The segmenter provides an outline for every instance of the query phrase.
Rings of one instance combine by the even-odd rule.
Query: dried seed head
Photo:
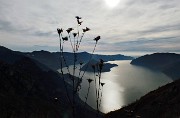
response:
[[[68,37],[62,37],[63,41],[68,41]]]
[[[75,30],[73,28],[69,28],[66,30],[68,33],[68,34],[73,30]]]
[[[86,33],[86,29],[82,29],[84,33],[85,31]]]
[[[78,20],[83,18],[82,17],[76,16],[74,17]]]
[[[80,25],[81,25],[83,21],[79,21],[79,18],[77,21],[80,27]]]
[[[73,36],[76,37],[77,33],[73,33]]]
[[[98,42],[98,40],[102,37],[98,36],[97,37],[93,39],[97,42]]]
[[[91,29],[87,27],[86,26],[86,31],[89,31]]]
[[[61,29],[57,28],[57,31],[59,35],[63,32],[63,31],[62,27]]]
[[[101,83],[102,88],[105,84],[106,83]]]
[[[86,27],[87,28],[83,29],[83,32],[86,32],[90,30],[90,28]]]
[[[90,84],[93,80],[91,79],[87,79]]]
[[[84,63],[81,61],[80,64],[81,65]]]

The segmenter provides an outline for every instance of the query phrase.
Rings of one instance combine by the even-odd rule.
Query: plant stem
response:
[[[86,97],[84,104],[85,102],[84,107],[85,109],[85,105],[86,106],[89,93],[90,89],[90,82],[89,84],[88,91],[86,96],[85,99]]]
[[[86,72],[90,62],[95,51],[96,45],[97,47],[97,42],[96,42],[93,50],[90,57],[86,67],[81,77],[81,80],[83,78]]]
[[[70,40],[71,46],[74,52],[74,49],[71,39],[69,32],[68,35]]]
[[[103,87],[102,87],[100,100],[99,107],[100,109],[102,99]]]
[[[75,67],[76,61],[77,60],[76,57],[75,42],[75,37],[74,39],[74,48],[73,49],[74,59],[73,63],[74,61],[73,66],[73,117],[75,117],[75,75],[76,65]]]
[[[79,44],[77,44],[77,50],[79,50],[80,45],[84,36],[85,33],[83,32],[81,37],[79,41]]]
[[[64,63],[68,71],[68,72],[70,76],[70,72],[69,67],[64,56],[63,45],[62,46],[62,51],[61,51]],[[62,38],[62,33],[61,36]]]
[[[81,70],[82,66],[80,65],[78,77],[78,81],[76,86],[75,88],[75,92],[76,94],[79,90],[78,87],[80,87],[81,79],[80,78]]]
[[[63,57],[62,53],[62,49],[63,51],[62,46],[61,40],[63,39],[61,39],[62,37],[61,38],[59,34],[60,47],[60,63],[61,73],[63,81],[65,88],[67,97],[70,104],[72,105],[69,94],[66,83],[64,77],[62,66],[62,55]]]
[[[96,79],[95,70],[94,68],[94,73],[95,85],[96,97],[96,101],[97,99],[97,84]]]

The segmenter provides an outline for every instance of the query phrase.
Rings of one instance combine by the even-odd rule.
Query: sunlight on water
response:
[[[158,88],[158,87],[166,84],[173,81],[168,77],[160,72],[153,71],[143,67],[135,66],[131,65],[129,61],[110,61],[110,63],[114,63],[118,64],[118,67],[111,68],[111,72],[107,72],[102,74],[102,78],[101,81],[106,83],[103,88],[102,104],[101,105],[100,110],[105,113],[118,109],[125,105],[127,105],[132,102],[144,95],[148,92]],[[96,110],[95,90],[94,83],[94,82],[91,85],[90,91],[87,103]],[[82,83],[82,89],[81,89],[79,94],[82,100],[84,100],[87,92],[88,83],[86,79],[84,79]],[[85,76],[85,78],[94,78],[93,73],[87,72]]]

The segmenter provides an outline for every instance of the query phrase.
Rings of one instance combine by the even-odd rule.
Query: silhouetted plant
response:
[[[104,64],[104,62],[101,58],[100,61],[96,64],[92,65],[92,68],[94,72],[95,86],[96,91],[95,89],[96,93],[96,104],[97,112],[97,116],[98,118],[99,110],[99,109],[101,105],[101,99],[102,101],[101,97],[102,98],[103,88],[101,91],[101,87],[102,89],[105,83],[101,83],[101,77],[102,71]],[[96,42],[99,40],[99,37],[94,39],[98,40]],[[98,76],[98,84],[96,80]],[[101,93],[101,96],[100,95]]]
[[[88,81],[88,86],[89,84],[88,89],[88,90],[87,94],[85,98],[85,102],[84,107],[87,103],[87,101],[90,89],[90,85],[93,80],[91,79],[87,79]]]
[[[83,19],[81,17],[77,16],[74,17],[78,19],[76,20]]]
[[[77,32],[71,32],[75,30],[74,28],[69,28],[66,30],[67,34],[67,36],[63,37],[62,32],[63,34],[63,29],[57,28],[57,33],[58,31],[60,46],[59,44],[60,50],[60,70],[66,91],[66,93],[68,100],[72,107],[73,113],[73,117],[75,117],[75,108],[76,104],[75,97],[77,94],[77,93],[81,88],[81,84],[84,76],[86,72],[91,60],[96,48],[97,44],[101,37],[99,36],[98,36],[93,39],[95,42],[92,53],[91,54],[87,63],[87,65],[84,71],[82,73],[81,69],[83,65],[83,62],[81,61],[79,62],[80,68],[78,68],[76,67],[77,61],[77,53],[79,49],[84,36],[86,32],[90,31],[90,28],[87,27],[83,29],[81,35],[80,34],[79,28],[82,24],[83,22],[81,17],[77,16],[75,17],[77,20]],[[95,80],[95,84],[97,104],[97,110],[99,114],[99,109],[101,101],[100,99],[102,96],[102,90],[101,92],[101,96],[99,95],[100,93],[101,88],[100,84],[103,86],[101,83],[101,76],[103,65],[103,60],[99,60],[101,61],[97,64],[97,67],[94,65],[93,67]],[[70,73],[69,66],[67,63],[66,58],[65,60],[64,52],[63,48],[65,41],[70,41],[70,43],[73,53],[73,71],[74,72]],[[66,66],[70,80],[72,80],[72,99],[71,96],[70,97],[69,92],[67,84],[65,80],[66,79],[64,75],[63,68],[63,64]],[[87,92],[85,99],[84,106],[87,104],[87,100],[89,95],[90,88],[90,84],[91,84],[93,80],[91,79],[87,79],[89,84]],[[96,73],[95,68],[97,68],[98,79],[98,85],[95,77]],[[75,78],[76,69],[79,69],[78,78]],[[72,40],[71,36],[72,38],[73,36],[73,42]]]
[[[68,41],[68,37],[62,37],[63,41]]]
[[[102,87],[100,100],[99,107],[100,109],[102,99],[103,91],[103,87],[105,84],[106,83],[101,83],[101,87]]]
[[[63,52],[62,39],[62,33],[63,31],[61,27],[61,29],[57,28],[57,31],[59,35],[59,40],[60,44],[59,48],[60,46],[60,69],[62,77],[64,84],[67,96],[69,103],[72,105],[69,94],[67,87],[67,83],[66,85],[65,79],[63,75],[64,75],[63,70],[63,59],[64,61],[63,56]]]

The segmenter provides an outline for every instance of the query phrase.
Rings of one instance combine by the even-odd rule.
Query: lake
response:
[[[102,73],[101,83],[102,82],[106,83],[105,84],[103,88],[101,104],[100,111],[104,112],[105,113],[116,110],[124,106],[129,104],[138,99],[142,96],[151,91],[156,89],[161,86],[166,84],[172,82],[171,78],[160,72],[151,70],[144,67],[136,66],[130,64],[130,61],[124,61],[109,61],[109,63],[113,63],[119,65],[116,67],[112,68],[110,72],[108,72]],[[79,93],[80,98],[85,101],[85,97],[87,93],[88,85],[88,81],[85,79],[89,78],[94,79],[94,74],[90,72],[86,72],[82,82],[82,88]],[[92,82],[90,86],[90,90],[89,95],[87,102],[90,106],[96,109],[96,97],[94,83],[96,82]]]

